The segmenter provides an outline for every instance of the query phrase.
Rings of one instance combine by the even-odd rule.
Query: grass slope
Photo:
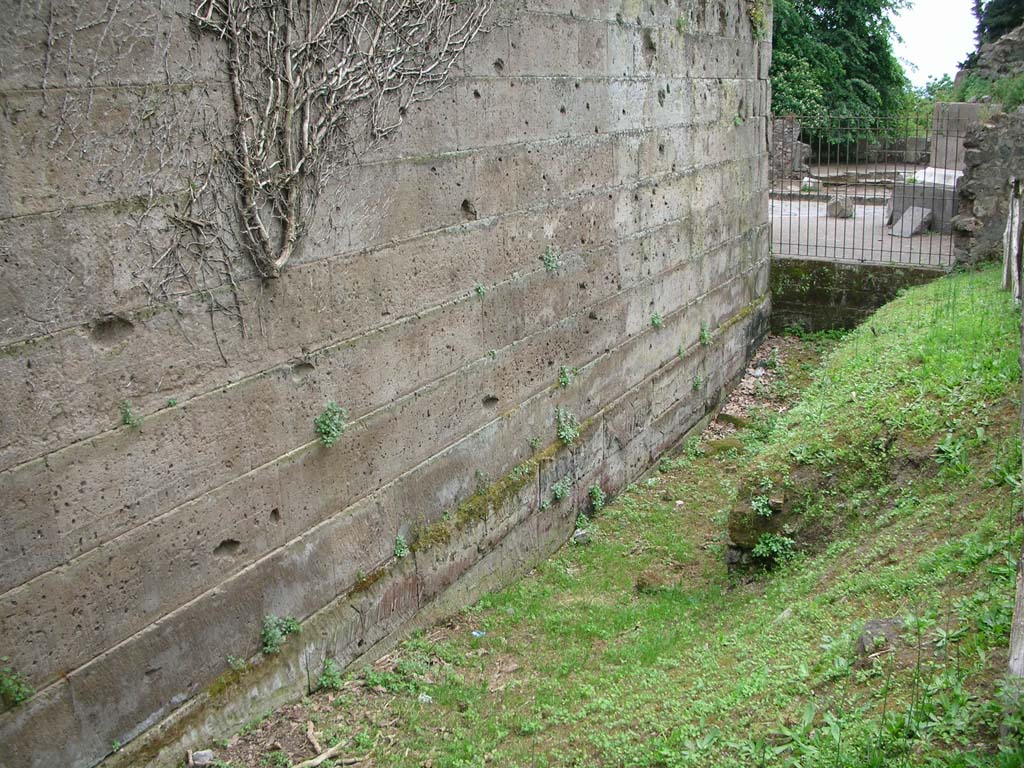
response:
[[[998,751],[999,681],[1006,662],[1015,562],[1022,541],[1014,520],[1020,508],[1017,409],[1019,386],[1017,314],[1009,297],[998,290],[999,273],[991,269],[955,275],[909,292],[836,345],[800,397],[802,366],[790,363],[774,392],[800,399],[784,416],[766,412],[737,434],[741,447],[708,452],[695,441],[654,475],[610,503],[590,525],[594,540],[587,546],[568,546],[525,579],[481,601],[448,624],[413,638],[375,668],[256,723],[219,754],[235,765],[285,765],[311,755],[304,724],[312,719],[324,745],[346,743],[344,754],[381,766],[1022,766],[1024,761],[1013,745]],[[724,566],[729,512],[766,466],[790,473],[798,466],[812,467],[827,488],[788,517],[795,543],[771,572],[731,575]],[[867,620],[901,618],[903,635],[859,654],[855,646]],[[829,522],[802,553],[798,536],[806,514]]]

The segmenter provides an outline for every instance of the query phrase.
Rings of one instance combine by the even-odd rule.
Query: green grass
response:
[[[1015,564],[1022,538],[1014,523],[1019,504],[1017,310],[998,288],[999,272],[989,269],[950,277],[911,291],[836,344],[794,408],[781,418],[764,416],[741,431],[738,449],[706,454],[696,444],[608,504],[591,523],[592,544],[564,548],[527,577],[485,598],[447,625],[407,641],[388,663],[348,682],[349,689],[312,698],[308,704],[322,728],[359,732],[359,751],[381,766],[819,766],[1022,766],[1021,753],[997,750],[1001,711],[999,685],[1006,658]],[[833,495],[817,498],[821,512],[842,521],[815,544],[770,572],[730,574],[724,564],[727,519],[746,481],[768,467],[793,466],[795,454],[817,470],[831,470]],[[854,645],[867,619],[902,617],[904,634],[889,652],[865,660]],[[893,474],[880,464],[875,447],[880,436],[893,441],[885,456],[913,455],[919,463]],[[964,470],[950,471],[932,449],[951,434]],[[791,395],[804,385],[793,372]]]

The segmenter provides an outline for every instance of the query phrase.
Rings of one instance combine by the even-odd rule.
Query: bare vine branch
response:
[[[235,151],[232,164],[241,212],[243,239],[261,275],[277,277],[292,256],[326,178],[345,156],[370,147],[396,131],[411,104],[430,98],[447,84],[453,65],[480,31],[491,0],[198,0],[191,19],[196,26],[225,40],[228,76],[235,117]]]

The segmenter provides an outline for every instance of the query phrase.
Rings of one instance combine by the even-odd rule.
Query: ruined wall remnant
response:
[[[808,161],[811,153],[811,146],[801,140],[801,127],[795,115],[775,117],[771,120],[771,140],[770,169],[771,179],[803,178],[809,171]]]
[[[9,8],[0,39],[0,358],[5,393],[0,410],[0,654],[36,692],[0,714],[0,766],[162,765],[180,760],[183,746],[231,728],[259,707],[301,694],[328,656],[344,665],[375,651],[412,623],[463,603],[536,561],[565,540],[594,483],[614,493],[705,416],[765,330],[768,292],[767,183],[768,43],[757,41],[747,0],[610,4],[576,0],[497,2],[440,94],[408,108],[395,135],[333,166],[281,277],[264,280],[244,250],[236,201],[220,172],[232,162],[232,95],[222,41],[189,23],[193,2],[54,0]],[[268,615],[296,617],[304,626],[274,657],[259,654],[261,622]],[[344,434],[329,449],[318,440],[312,422],[332,401],[347,410]],[[552,502],[551,486],[567,479],[574,492]],[[559,440],[555,409],[567,416]]]
[[[1002,259],[1003,237],[1006,227],[1010,178],[1024,178],[1024,108],[1013,112],[996,114],[983,124],[968,133],[964,157],[966,169],[959,186],[958,214],[953,221],[955,245],[959,260],[971,263],[986,259]]]
[[[783,333],[787,328],[798,327],[809,332],[856,328],[882,306],[891,301],[907,288],[929,282],[945,273],[942,269],[885,265],[854,264],[818,259],[804,259],[777,255],[773,261],[771,277],[772,297],[771,328],[774,333]]]

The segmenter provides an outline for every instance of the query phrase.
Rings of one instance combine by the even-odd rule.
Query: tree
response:
[[[889,14],[906,4],[906,0],[776,0],[774,19],[774,55],[771,73],[775,114],[828,112],[835,115],[854,118],[899,113],[908,89],[907,77],[893,52],[892,41],[894,30]]]
[[[989,0],[985,3],[980,0],[975,0],[973,9],[978,22],[976,30],[976,36],[979,48],[982,44],[997,40],[1008,32],[1024,23],[1024,0]]]

